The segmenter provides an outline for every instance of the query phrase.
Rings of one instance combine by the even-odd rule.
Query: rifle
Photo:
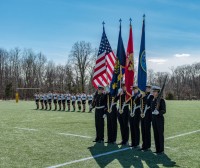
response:
[[[166,77],[165,77],[163,85],[157,99],[157,104],[156,109],[159,110],[160,106],[161,99],[163,95],[163,93],[165,86],[167,78],[167,74]]]

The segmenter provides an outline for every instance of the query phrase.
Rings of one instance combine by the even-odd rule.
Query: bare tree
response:
[[[79,74],[80,74],[80,78],[81,90],[82,92],[85,91],[85,86],[88,75],[87,77],[87,69],[91,61],[91,55],[92,51],[91,44],[84,41],[80,41],[82,42],[77,42],[73,45],[70,56],[71,61],[73,64],[73,68],[75,68],[77,69]]]

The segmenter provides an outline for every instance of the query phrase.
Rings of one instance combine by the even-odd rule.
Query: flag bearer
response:
[[[140,101],[142,96],[139,91],[138,88],[138,86],[134,85],[133,88],[133,93],[134,93],[131,101],[133,101],[129,104],[131,104],[130,121],[130,125],[131,139],[131,144],[130,146],[134,148],[139,148],[140,138],[140,131],[139,127],[140,121],[140,116],[141,112],[140,107]]]
[[[147,85],[146,87],[146,91],[145,95],[142,99],[141,106],[142,106],[141,117],[141,123],[142,139],[142,146],[141,150],[146,151],[150,149],[151,145],[151,127],[152,115],[150,107],[151,103],[153,99],[153,95],[150,93],[151,89],[151,85]]]
[[[116,143],[117,135],[117,104],[116,100],[112,97],[110,93],[110,89],[108,87],[106,92],[107,104],[107,130],[108,138],[107,143],[115,144]]]
[[[129,106],[128,102],[125,101],[126,97],[126,88],[125,83],[122,83],[122,89],[119,89],[118,94],[116,98],[116,102],[118,99],[119,101],[118,118],[120,126],[122,141],[117,145],[128,145],[129,137],[129,123],[128,125],[129,117]]]

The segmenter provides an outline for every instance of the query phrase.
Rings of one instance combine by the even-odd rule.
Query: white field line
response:
[[[80,135],[75,134],[65,133],[57,133],[61,135],[72,136],[78,137],[87,138],[89,139],[93,137]]]
[[[30,131],[39,131],[36,129],[24,128],[14,127],[17,129]]]
[[[60,167],[71,164],[84,161],[96,158],[103,156],[108,155],[115,153],[122,152],[120,151],[125,151],[132,148],[129,147],[127,148],[125,148],[121,149],[108,152],[100,154],[85,158],[77,160],[72,161],[57,165],[48,167],[49,168],[55,168]]]
[[[29,119],[21,121],[22,122],[30,122],[38,120],[36,119]]]
[[[56,168],[61,167],[66,165],[70,165],[71,164],[80,162],[84,161],[89,160],[103,156],[109,155],[111,154],[120,152],[131,149],[130,147],[126,148],[121,149],[108,152],[96,155],[90,157],[84,158],[77,160],[71,161],[56,165],[47,167],[48,168]],[[165,140],[172,139],[183,136],[195,133],[200,131],[200,130],[195,130],[197,131],[193,131],[186,133],[181,134],[174,136],[170,136],[172,137],[165,138]]]
[[[166,138],[165,140],[173,139],[179,137],[191,134],[198,132],[200,132],[200,130],[196,130],[196,131],[189,132],[177,135]]]
[[[60,135],[71,136],[85,138],[90,139],[93,137],[81,135],[68,133],[56,133]],[[40,131],[37,129],[23,128],[15,127],[14,127],[14,128],[22,130],[33,131]]]

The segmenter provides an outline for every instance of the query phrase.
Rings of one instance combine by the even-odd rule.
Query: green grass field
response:
[[[63,167],[87,168],[104,167],[118,168],[119,167],[134,167],[138,168],[142,167],[177,167],[200,168],[200,101],[167,101],[167,112],[165,115],[165,155],[155,155],[151,152],[142,152],[115,145],[100,144],[96,144],[91,141],[95,138],[94,113],[66,112],[60,112],[35,110],[35,103],[30,101],[26,102],[21,101],[17,104],[13,101],[0,101],[0,168],[7,168],[17,167],[22,168],[43,168],[66,163]],[[118,141],[120,141],[120,133],[118,130]],[[105,152],[115,151],[117,153],[107,153]],[[153,137],[152,139],[152,145],[154,145]],[[155,151],[154,147],[152,147],[152,151]],[[106,154],[102,156],[98,154]],[[79,136],[72,136],[74,135],[81,135]]]

